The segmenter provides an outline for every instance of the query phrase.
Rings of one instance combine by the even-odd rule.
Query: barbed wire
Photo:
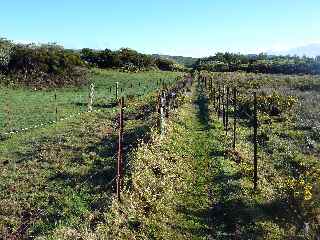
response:
[[[77,116],[79,116],[83,114],[92,112],[95,113],[102,112],[101,108],[96,110],[79,112],[72,114],[71,114],[65,117],[63,117],[57,120],[54,120],[46,122],[39,123],[28,127],[17,129],[2,133],[0,133],[0,137],[1,135],[6,137],[25,132],[31,130],[33,130],[41,128],[58,123],[59,122],[66,121],[71,119]],[[156,87],[154,89],[153,86],[151,92],[158,90],[160,89],[157,87],[163,87],[160,83],[154,86]],[[138,85],[140,86],[144,89],[146,89],[149,87],[147,86]],[[139,94],[135,94],[137,95],[132,95],[135,97],[140,97],[141,95]],[[130,94],[127,94],[126,97],[130,96],[133,96]],[[113,86],[109,87],[111,88],[111,89],[116,87]],[[162,82],[162,84],[167,84],[166,82]],[[108,103],[112,103],[112,101],[108,101]],[[138,90],[137,92],[141,91],[142,90]],[[130,86],[129,90],[131,88]]]

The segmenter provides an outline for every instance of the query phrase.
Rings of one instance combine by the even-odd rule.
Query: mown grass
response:
[[[115,166],[117,134],[117,126],[116,122],[118,110],[116,104],[99,106],[100,112],[84,113],[82,115],[41,128],[13,135],[9,138],[2,139],[0,146],[0,222],[1,236],[9,235],[25,222],[32,224],[20,235],[32,238],[39,236],[50,236],[53,231],[57,231],[64,226],[83,228],[93,228],[98,222],[103,220],[103,213],[108,209],[113,191],[113,185],[109,184],[115,174]],[[156,94],[150,87],[149,90],[141,93],[141,96],[133,99],[127,100],[125,112],[126,116],[125,134],[126,153],[136,144],[138,140],[147,136],[151,126],[155,125],[157,119],[154,115],[156,102]],[[133,83],[147,81],[151,78],[156,79],[161,78],[173,81],[176,73],[151,72],[134,74],[122,73],[114,71],[103,71],[96,76],[96,85],[101,89],[110,81],[121,78],[123,84],[130,84],[131,77]]]

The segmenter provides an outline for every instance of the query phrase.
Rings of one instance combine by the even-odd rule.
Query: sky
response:
[[[313,43],[320,43],[320,0],[160,0],[56,0],[52,1],[38,0],[1,0],[0,17],[0,36],[18,42],[27,43],[31,42],[40,43],[55,42],[69,48],[74,48],[78,49],[86,47],[97,49],[103,49],[108,48],[114,50],[123,47],[128,47],[144,53],[155,53],[198,57],[211,55],[218,51],[223,51],[247,53],[255,53],[271,51],[283,51],[288,49]]]

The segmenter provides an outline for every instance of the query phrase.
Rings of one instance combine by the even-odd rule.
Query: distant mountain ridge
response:
[[[313,57],[320,56],[320,43],[312,43],[314,44],[309,44],[307,45],[294,48],[285,51],[275,52],[271,52],[268,54],[285,55],[296,55],[301,57],[304,56]]]

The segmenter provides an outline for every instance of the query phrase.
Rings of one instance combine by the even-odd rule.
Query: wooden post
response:
[[[93,108],[94,94],[94,83],[92,83],[90,84],[89,95],[88,108],[88,112],[92,112]]]
[[[257,132],[258,128],[257,117],[257,99],[256,92],[254,92],[254,134],[253,138],[254,146],[254,179],[254,189],[256,192],[257,188],[258,176],[257,169]]]
[[[169,90],[167,90],[165,94],[165,105],[164,110],[165,108],[165,117],[167,118],[169,117],[170,103],[170,99]]]
[[[165,110],[164,112],[165,104],[165,95],[164,91],[162,91],[160,101],[160,129],[161,135],[163,138],[165,131]]]
[[[118,146],[117,165],[117,177],[116,184],[117,184],[116,188],[116,192],[118,200],[119,202],[120,200],[121,190],[122,186],[123,170],[123,145],[122,147],[123,141],[123,112],[124,98],[122,97],[119,103],[119,125]]]
[[[118,94],[119,82],[116,82],[115,96],[115,99],[118,100]]]
[[[234,151],[236,147],[236,134],[237,118],[237,113],[238,115],[237,108],[237,95],[236,88],[234,88],[233,91],[233,100],[234,114],[233,131],[233,147]]]

